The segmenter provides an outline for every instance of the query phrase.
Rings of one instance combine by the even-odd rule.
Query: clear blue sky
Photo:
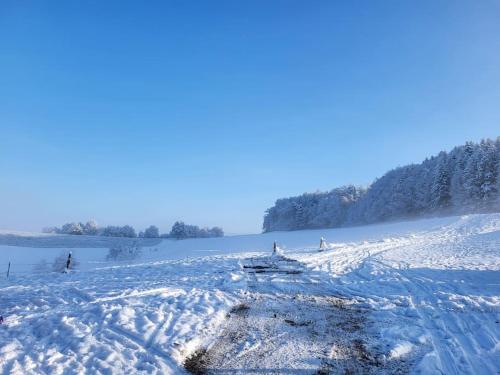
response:
[[[474,1],[268,1],[53,1],[45,2],[8,0],[0,2],[0,229],[37,230],[44,226],[95,218],[99,224],[132,224],[138,229],[153,223],[166,232],[176,219],[199,225],[221,225],[229,233],[260,232],[263,213],[278,198],[350,183],[366,184],[393,167],[415,162],[464,142],[500,135],[500,2],[496,0]]]

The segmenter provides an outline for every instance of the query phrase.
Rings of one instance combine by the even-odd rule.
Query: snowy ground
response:
[[[109,243],[90,242],[30,235],[28,240],[6,235],[0,236],[0,268],[12,261],[11,276],[0,281],[0,313],[6,320],[0,327],[0,373],[26,374],[35,373],[87,373],[91,374],[158,373],[211,373],[219,374],[250,373],[316,374],[348,373],[494,374],[500,372],[500,214],[433,219],[351,228],[228,237],[224,238],[144,243],[139,259],[116,262],[106,261]],[[80,264],[78,269],[68,274],[48,272],[55,257],[71,249]],[[269,255],[274,239],[284,248],[284,257]],[[329,248],[319,253],[318,246],[321,235],[329,241]]]

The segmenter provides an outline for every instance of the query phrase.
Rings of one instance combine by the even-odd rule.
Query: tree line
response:
[[[478,143],[468,142],[464,145],[456,147],[449,152],[442,152],[418,164],[413,164],[393,169],[375,181],[367,188],[350,185],[334,189],[328,192],[307,193],[294,197],[278,199],[273,207],[266,211],[263,224],[263,231],[312,229],[317,228],[329,228],[354,225],[360,225],[392,220],[413,218],[421,216],[492,212],[500,212],[500,136],[496,140],[486,139]]]
[[[201,228],[195,225],[188,225],[181,221],[178,221],[174,223],[169,233],[160,234],[158,227],[151,225],[143,231],[137,232],[131,225],[117,226],[108,225],[110,226],[99,227],[93,219],[85,223],[77,222],[66,223],[60,227],[52,227],[44,228],[42,232],[51,233],[75,235],[84,235],[133,238],[169,238],[178,239],[197,238],[220,237],[224,236],[223,229],[219,227],[207,228]]]

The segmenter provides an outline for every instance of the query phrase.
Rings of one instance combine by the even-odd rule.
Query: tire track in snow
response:
[[[442,290],[450,288],[449,284],[441,284],[436,288],[430,288],[427,284],[437,282],[424,276],[408,276],[408,264],[402,261],[403,267],[396,268],[383,260],[371,260],[383,267],[391,273],[407,291],[411,306],[415,311],[430,337],[433,350],[438,357],[440,365],[438,370],[443,374],[482,373],[487,374],[495,370],[476,361],[472,363],[470,359],[470,353],[477,353],[477,345],[473,331],[465,332],[460,320],[458,320],[456,312],[444,310],[435,296],[436,290]],[[469,315],[475,320],[474,314]],[[447,345],[443,346],[446,341]]]
[[[172,360],[170,355],[164,352],[160,349],[154,345],[150,344],[148,346],[148,342],[124,329],[115,325],[111,324],[107,326],[107,328],[120,336],[125,338],[131,341],[140,347],[143,352],[147,354],[151,353],[161,358],[163,362],[167,365],[172,373],[175,373],[174,369],[178,369],[177,364]],[[143,357],[141,361],[135,366],[138,368],[140,368],[142,364],[147,358]]]
[[[334,297],[335,292],[319,275],[316,271],[312,271],[296,260],[284,258],[263,257],[248,259],[246,268],[248,288],[245,299],[230,312],[228,321],[215,342],[205,349],[201,349],[185,361],[185,366],[194,373],[222,374],[298,373],[303,374],[344,372],[388,374],[398,370],[403,372],[406,365],[396,360],[384,363],[377,359],[378,353],[372,351],[372,339],[363,329],[365,322],[366,307],[362,308],[353,300]]]

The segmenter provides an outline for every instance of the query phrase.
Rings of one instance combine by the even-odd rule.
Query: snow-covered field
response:
[[[7,263],[11,261],[11,275],[0,280],[0,313],[5,319],[0,328],[0,373],[29,374],[86,373],[90,374],[171,373],[215,373],[219,374],[250,373],[318,374],[343,373],[496,374],[500,369],[500,214],[441,218],[352,228],[275,233],[182,241],[138,242],[142,252],[135,260],[107,261],[108,248],[122,243],[92,238],[38,235],[0,234],[0,270],[7,272]],[[79,267],[67,274],[50,272],[54,259],[71,251]],[[284,254],[270,256],[274,239],[279,243]],[[320,253],[318,246],[321,235],[328,241],[328,249]]]

